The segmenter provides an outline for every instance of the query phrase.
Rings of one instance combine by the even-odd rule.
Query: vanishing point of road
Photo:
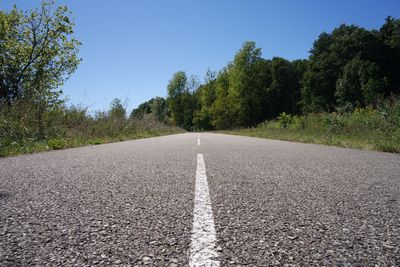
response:
[[[400,155],[394,154],[208,133],[187,133],[168,136],[34,154],[0,159],[0,266],[91,266],[95,265],[140,266],[400,266]]]

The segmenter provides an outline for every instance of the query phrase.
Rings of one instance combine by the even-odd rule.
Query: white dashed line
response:
[[[201,144],[200,137],[198,135],[197,140],[197,145],[200,146]]]
[[[189,267],[195,267],[202,266],[209,267],[220,266],[220,263],[218,259],[218,254],[216,250],[216,233],[214,223],[207,179],[203,154],[197,154],[197,160],[196,179],[195,190],[194,213],[193,226],[191,244],[191,250],[189,262]]]

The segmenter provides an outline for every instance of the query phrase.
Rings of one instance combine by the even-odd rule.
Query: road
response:
[[[400,155],[394,154],[208,133],[188,133],[176,135],[56,151],[0,159],[0,266],[88,266],[97,265],[146,266],[301,266],[400,266]]]

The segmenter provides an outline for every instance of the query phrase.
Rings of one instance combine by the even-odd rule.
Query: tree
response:
[[[237,108],[233,99],[229,94],[229,88],[230,84],[229,77],[229,66],[220,71],[215,82],[215,100],[212,104],[209,110],[211,118],[211,124],[214,128],[219,129],[223,129],[232,128],[238,125],[238,120],[236,112]]]
[[[160,97],[156,97],[151,99],[150,100],[140,104],[136,109],[133,109],[130,115],[130,118],[138,119],[142,119],[151,114],[153,115],[155,119],[161,122],[165,120],[168,111],[167,108],[166,100],[164,98]]]
[[[182,126],[184,119],[184,111],[183,94],[188,93],[187,86],[187,76],[185,72],[179,71],[174,74],[169,82],[167,87],[168,95],[167,102],[172,120],[175,125]]]
[[[301,98],[301,81],[307,68],[307,60],[296,60],[291,62],[282,58],[275,57],[269,62],[269,66],[271,74],[271,80],[270,85],[267,89],[267,98],[266,105],[268,105],[267,116],[268,119],[274,118],[283,112],[290,114],[298,114],[300,111],[299,106],[299,102]]]
[[[292,84],[293,76],[292,66],[291,66],[290,62],[282,58],[273,58],[270,65],[271,70],[272,82],[270,86],[267,91],[268,93],[268,100],[270,108],[269,113],[269,117],[275,117],[283,112],[292,113],[293,104],[291,100],[294,89]]]
[[[167,114],[167,108],[166,101],[164,98],[160,97],[157,97],[152,99],[153,100],[150,104],[150,109],[152,114],[154,115],[155,119],[161,122],[164,121],[165,118]]]
[[[108,111],[108,115],[112,122],[115,127],[120,131],[121,131],[124,125],[126,118],[126,110],[122,102],[119,98],[115,98],[111,103],[109,113]]]
[[[315,42],[310,52],[310,62],[308,70],[304,75],[302,91],[302,98],[301,103],[305,112],[312,111],[331,111],[335,109],[337,103],[335,94],[336,90],[336,82],[341,75],[347,63],[357,57],[363,60],[369,60],[375,63],[379,58],[377,51],[380,51],[379,41],[375,33],[353,25],[348,26],[344,24],[337,28],[331,34],[325,33],[321,34]]]
[[[151,104],[153,103],[154,99],[153,97],[151,100],[145,102],[140,104],[137,108],[133,109],[130,115],[130,118],[133,119],[142,119],[149,114],[153,113],[152,112]]]
[[[117,98],[115,98],[111,103],[110,107],[109,116],[114,119],[117,120],[124,120],[126,117],[126,110],[123,104],[122,103],[121,99]]]
[[[211,123],[211,114],[210,109],[216,98],[216,90],[215,86],[216,82],[216,76],[215,72],[208,70],[206,74],[205,83],[199,87],[196,93],[198,101],[198,105],[193,118],[193,123],[197,129],[207,130],[212,128]]]
[[[42,115],[47,107],[58,103],[61,92],[58,88],[65,82],[76,69],[81,60],[77,56],[81,43],[72,37],[74,24],[70,19],[67,7],[61,6],[52,11],[55,2],[43,1],[41,8],[25,13],[19,10],[15,6],[10,12],[0,11],[0,22],[1,26],[0,39],[0,95],[2,102],[10,105],[18,100],[27,101],[37,106],[37,112],[39,132],[39,137],[43,137]]]
[[[331,112],[342,106],[356,105],[360,106],[375,105],[378,98],[387,96],[391,93],[400,93],[400,21],[389,17],[379,31],[373,30],[369,31],[354,25],[341,25],[329,33],[322,33],[314,43],[308,60],[297,60],[291,61],[276,57],[270,60],[261,58],[261,49],[253,42],[245,42],[232,61],[216,75],[210,72],[204,83],[199,86],[189,86],[198,83],[189,82],[184,71],[175,74],[168,87],[170,113],[176,124],[188,129],[190,116],[195,127],[199,129],[218,129],[253,126],[266,119],[276,118],[280,113],[295,114],[311,112]]]
[[[387,83],[384,92],[387,96],[391,93],[400,94],[400,19],[395,19],[389,16],[377,34],[379,39],[382,44],[382,48],[379,52],[383,57],[381,65],[383,72],[387,78]]]
[[[347,63],[341,76],[337,81],[335,95],[338,99],[337,101],[340,106],[350,105],[357,106],[365,106],[369,104],[375,104],[378,96],[381,92],[385,85],[382,79],[381,71],[377,65],[369,61],[361,60],[359,58],[355,58]]]
[[[185,72],[181,71],[175,73],[169,82],[167,89],[168,93],[167,103],[172,120],[174,124],[187,130],[191,129],[193,125],[193,116],[197,105],[196,101],[197,101],[194,93],[197,89],[198,84],[197,80],[193,75],[189,82]]]
[[[301,94],[302,82],[304,75],[308,69],[309,65],[309,61],[305,59],[298,59],[300,60],[295,60],[291,62],[293,73],[293,77],[292,85],[294,89],[293,90],[291,96],[291,102],[292,108],[291,106],[292,111],[287,111],[287,112],[296,114],[300,114],[301,112]]]
[[[236,114],[239,125],[250,126],[260,121],[262,107],[262,103],[259,96],[262,89],[257,82],[258,81],[256,68],[258,63],[262,60],[261,55],[261,49],[256,47],[255,42],[245,42],[242,47],[235,56],[233,61],[229,70],[229,91],[230,101],[234,101],[229,105],[233,108],[232,113]]]

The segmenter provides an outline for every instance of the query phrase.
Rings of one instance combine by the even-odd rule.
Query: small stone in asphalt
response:
[[[147,262],[151,261],[151,258],[146,256],[142,258],[143,262]]]
[[[342,230],[344,234],[349,234],[350,232],[350,230],[346,228],[343,228]]]

